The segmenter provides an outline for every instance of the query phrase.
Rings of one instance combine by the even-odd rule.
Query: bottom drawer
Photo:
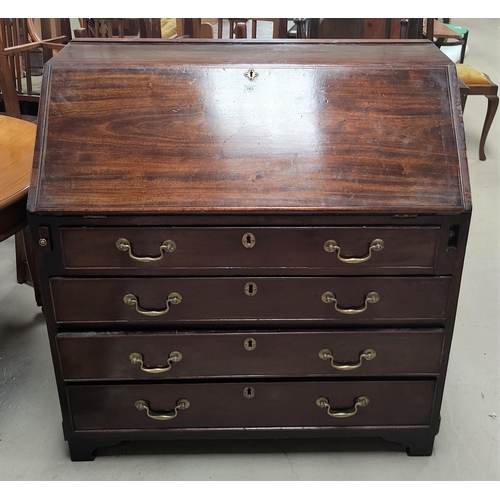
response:
[[[429,425],[435,386],[435,381],[335,381],[331,382],[289,382],[166,384],[69,386],[67,389],[75,430],[126,429],[283,427]]]

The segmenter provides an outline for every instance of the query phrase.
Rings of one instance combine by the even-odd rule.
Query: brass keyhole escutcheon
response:
[[[252,296],[256,295],[257,291],[257,285],[253,282],[249,282],[245,284],[244,291],[247,296]]]
[[[255,339],[253,338],[246,338],[244,342],[244,346],[245,350],[250,351],[252,351],[256,349],[257,343]]]
[[[246,386],[243,392],[243,396],[247,399],[252,399],[255,395],[255,390],[253,387],[249,386]]]
[[[253,69],[251,69],[244,73],[244,76],[248,78],[251,82],[254,82],[252,81],[260,75]]]
[[[245,248],[249,249],[254,247],[256,241],[255,237],[253,233],[247,232],[242,237],[242,243]]]

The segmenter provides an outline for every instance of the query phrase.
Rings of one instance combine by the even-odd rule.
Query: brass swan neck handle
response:
[[[377,238],[372,241],[368,249],[368,254],[362,257],[357,257],[345,258],[340,255],[341,249],[337,242],[332,239],[325,242],[323,247],[326,252],[330,253],[337,252],[337,257],[341,262],[351,264],[357,264],[365,262],[369,260],[372,256],[372,252],[378,252],[384,249],[385,244],[382,239]]]
[[[132,245],[128,239],[124,238],[120,238],[116,241],[115,245],[118,250],[124,252],[128,252],[130,258],[136,261],[148,263],[155,262],[162,260],[165,254],[174,252],[176,248],[176,243],[172,240],[165,240],[160,246],[160,254],[158,257],[138,256],[134,255],[132,249]]]

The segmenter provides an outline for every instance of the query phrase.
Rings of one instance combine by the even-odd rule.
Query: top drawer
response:
[[[266,274],[266,268],[276,274],[277,269],[286,267],[286,274],[306,272],[312,274],[316,271],[340,274],[384,274],[409,273],[430,274],[434,273],[439,226],[425,226],[369,227],[123,227],[88,227],[60,229],[64,268],[70,270],[84,270],[134,271],[149,274],[159,274],[167,268],[171,274],[214,269],[229,274],[244,269],[261,270],[261,274]]]

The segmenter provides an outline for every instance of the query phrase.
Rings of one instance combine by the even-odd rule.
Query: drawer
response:
[[[105,385],[79,385],[66,387],[75,430],[196,428],[289,427],[429,425],[435,388],[435,381],[332,381],[328,382],[265,382]],[[339,414],[353,414],[341,418]]]
[[[181,228],[149,227],[104,227],[60,228],[64,267],[69,270],[112,270],[123,273],[133,271],[155,274],[165,269],[182,272],[192,271],[198,273],[204,269],[223,269],[226,274],[239,269],[258,269],[265,274],[265,268],[312,269],[328,269],[332,272],[366,273],[369,268],[371,274],[381,274],[404,269],[421,273],[432,273],[434,269],[439,226],[387,227],[249,227],[245,228],[223,227],[185,227]]]
[[[193,332],[177,334],[140,332],[136,333],[67,333],[58,335],[57,340],[64,378],[69,381],[86,380],[151,380],[217,377],[251,377],[329,376],[334,377],[357,376],[392,376],[437,375],[440,366],[444,334],[444,330],[439,329],[419,330],[401,330],[351,331],[251,332]]]
[[[112,325],[116,331],[116,323],[130,326],[146,324],[180,326],[216,324],[226,325],[241,324],[277,325],[281,323],[374,324],[385,322],[404,322],[412,324],[419,320],[444,321],[451,277],[411,277],[263,278],[244,278],[51,278],[50,283],[57,323],[92,324]]]

